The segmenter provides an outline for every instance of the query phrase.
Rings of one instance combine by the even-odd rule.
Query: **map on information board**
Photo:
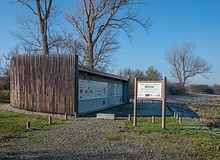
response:
[[[79,82],[78,87],[79,85],[78,89],[79,89],[78,93],[79,93],[78,99],[81,100],[95,99],[100,98],[104,98],[108,97],[108,83],[104,82],[95,81],[89,80],[81,80],[81,79],[77,82]]]
[[[162,83],[158,82],[138,82],[138,86],[137,95],[138,98],[155,99],[161,99],[162,97]]]
[[[123,87],[122,84],[116,84],[118,83],[114,84],[114,96],[123,96],[123,92],[122,94],[123,91]]]

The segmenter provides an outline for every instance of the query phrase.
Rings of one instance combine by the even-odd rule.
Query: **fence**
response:
[[[77,92],[78,86],[78,82],[77,78],[78,74],[78,57],[74,55],[42,55],[28,54],[26,55],[17,55],[12,57],[11,64],[11,73],[10,86],[11,90],[10,95],[10,104],[15,107],[32,111],[63,114],[66,113],[69,115],[74,115],[75,112],[77,112],[78,104],[78,96]]]

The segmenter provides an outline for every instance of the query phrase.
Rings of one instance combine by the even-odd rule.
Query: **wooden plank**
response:
[[[73,87],[74,91],[74,107],[75,117],[77,117],[78,111],[78,76],[79,72],[78,67],[78,56],[76,55],[74,55],[74,67],[75,65],[74,70],[74,75],[73,73],[74,77]]]
[[[60,69],[60,57],[58,54],[57,59],[57,67],[56,65],[57,71],[57,88],[56,86],[57,90],[57,94],[56,98],[57,100],[56,109],[56,113],[60,113],[58,111],[60,110],[58,110],[60,103],[60,98],[59,100],[60,93],[60,89],[59,91],[60,85],[60,75],[59,77]]]
[[[73,107],[72,109],[73,105],[72,107],[73,102],[72,104],[73,99],[72,101],[72,96],[71,95],[73,94],[73,90],[72,87],[70,87],[69,90],[69,111],[68,115],[72,115],[73,111]],[[72,75],[72,56],[70,56],[69,59],[69,75]],[[71,86],[73,85],[71,85],[72,83],[73,76],[70,76],[69,79],[69,85]]]
[[[30,106],[31,108],[30,103],[30,92],[31,90],[30,85],[30,81],[31,77],[30,79],[31,71],[31,69],[30,64],[31,66],[30,61],[30,56],[32,56],[28,54],[27,56],[26,54],[27,58],[27,73],[24,74],[27,74],[26,80],[25,84],[26,82],[27,94],[27,108],[26,109],[30,108],[28,107]]]
[[[14,57],[11,58],[10,67],[10,89],[11,87],[10,96],[10,103],[13,107],[14,101],[13,102],[14,99],[14,80],[15,82],[14,77]]]
[[[24,85],[23,83],[24,87],[24,93],[25,91],[24,96],[24,102],[25,100],[24,104],[24,108],[27,108],[28,103],[27,105],[28,101],[28,95],[26,94],[28,94],[27,90],[28,91],[27,81],[28,79],[27,78],[28,74],[27,76],[27,71],[29,66],[28,65],[28,59],[26,58],[28,58],[25,54],[24,59],[24,67],[25,65],[24,72]]]

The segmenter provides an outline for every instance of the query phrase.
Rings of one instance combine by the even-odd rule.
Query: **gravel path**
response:
[[[169,135],[165,135],[157,133],[139,134],[129,131],[125,126],[125,120],[98,120],[94,118],[79,118],[75,120],[70,120],[66,123],[55,127],[49,130],[34,131],[27,133],[24,137],[13,139],[0,145],[0,159],[73,159],[81,159],[85,160],[90,159],[113,159],[152,159],[165,159],[169,160],[173,159],[177,160],[188,159],[201,159],[199,153],[200,147],[189,139],[181,137],[174,137],[170,141]]]

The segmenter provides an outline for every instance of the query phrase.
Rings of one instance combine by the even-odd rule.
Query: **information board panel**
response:
[[[137,94],[137,98],[150,99],[162,99],[162,83],[160,82],[143,82],[139,81],[138,84],[137,89],[138,87]]]
[[[78,87],[79,85],[78,90],[79,90],[78,92],[79,94],[78,99],[81,100],[97,99],[100,98],[107,98],[108,96],[108,84],[107,82],[103,82],[88,80],[81,80],[81,79],[77,82],[79,82]]]

